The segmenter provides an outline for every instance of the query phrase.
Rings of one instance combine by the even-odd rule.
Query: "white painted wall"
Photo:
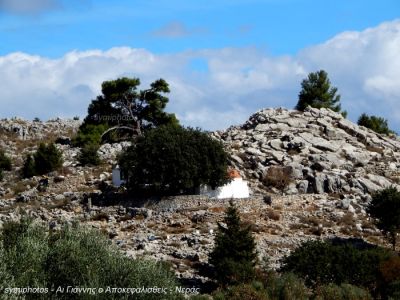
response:
[[[222,199],[229,198],[248,198],[250,195],[250,193],[247,181],[245,181],[241,178],[234,178],[231,182],[221,187],[214,189],[208,186],[200,186],[200,195],[206,195],[212,198]]]
[[[112,171],[112,182],[114,186],[118,187],[125,183],[125,180],[121,179],[121,171],[118,165],[114,167]]]

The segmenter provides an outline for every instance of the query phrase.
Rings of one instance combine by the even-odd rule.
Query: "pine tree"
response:
[[[299,99],[295,109],[303,111],[308,106],[319,108],[328,108],[336,112],[340,112],[345,116],[348,114],[345,111],[341,112],[340,97],[340,95],[336,94],[338,89],[336,87],[332,87],[326,71],[322,70],[313,73],[313,72],[308,75],[308,78],[303,80],[301,84],[302,88],[299,94]]]
[[[210,254],[210,263],[214,265],[216,278],[218,282],[222,285],[237,284],[245,282],[248,282],[254,278],[255,272],[254,266],[255,266],[257,256],[256,251],[256,245],[249,226],[245,226],[241,221],[237,208],[231,202],[230,205],[227,209],[224,221],[226,227],[218,223],[218,230],[215,241],[215,248]]]
[[[35,166],[35,171],[37,175],[42,175],[56,170],[62,166],[62,154],[56,147],[53,143],[47,144],[41,143],[39,146],[37,151],[34,156]]]
[[[35,169],[35,165],[33,157],[29,153],[25,159],[23,167],[21,171],[21,176],[24,178],[28,178],[33,176],[36,175]]]

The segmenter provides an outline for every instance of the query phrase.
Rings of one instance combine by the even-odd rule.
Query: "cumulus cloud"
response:
[[[60,6],[61,4],[59,0],[0,0],[0,10],[2,11],[14,13],[19,14],[34,14],[51,9],[53,9]]]
[[[333,85],[337,86],[342,97],[342,105],[349,113],[350,118],[355,121],[362,112],[379,115],[387,118],[394,129],[400,131],[400,55],[400,21],[393,21],[359,32],[344,32],[321,44],[310,47],[293,56],[271,56],[256,48],[233,48],[194,50],[165,55],[155,54],[147,50],[122,47],[108,50],[76,51],[70,52],[57,59],[53,59],[21,53],[14,53],[0,57],[0,99],[2,117],[10,117],[16,115],[28,118],[39,117],[43,119],[56,116],[64,116],[85,115],[90,100],[100,93],[100,85],[105,80],[115,79],[120,76],[132,76],[141,78],[143,89],[156,79],[161,77],[171,84],[171,92],[168,110],[176,113],[183,124],[201,127],[205,129],[221,129],[233,124],[239,124],[245,121],[250,114],[262,108],[282,106],[292,108],[296,104],[301,81],[310,72],[325,68]],[[203,61],[207,66],[199,70],[193,67],[193,62]]]

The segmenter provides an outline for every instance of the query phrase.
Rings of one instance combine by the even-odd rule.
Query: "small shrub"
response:
[[[291,273],[285,273],[279,276],[271,272],[269,276],[268,276],[265,289],[270,299],[288,299],[304,300],[309,298],[309,292],[303,281],[295,275]]]
[[[101,142],[101,137],[104,132],[109,128],[109,126],[105,124],[96,124],[98,125],[90,124],[85,124],[80,127],[78,132],[76,136],[72,139],[72,145],[75,147],[84,147],[85,145],[92,144],[100,144]]]
[[[267,186],[270,186],[282,191],[292,182],[291,174],[291,170],[289,168],[279,167],[270,167],[265,175],[263,179],[263,183]]]
[[[330,242],[313,241],[309,241],[304,243],[296,249],[288,256],[283,259],[283,264],[282,271],[292,272],[304,278],[307,285],[314,286],[333,283],[337,284],[348,283],[364,287],[370,290],[376,289],[379,279],[378,277],[380,264],[391,256],[390,252],[382,248],[359,249],[348,242],[341,244],[335,245]]]
[[[377,227],[385,234],[389,241],[392,245],[393,251],[396,248],[397,236],[400,231],[400,192],[394,187],[390,187],[377,192],[372,196],[372,200],[368,207],[367,206],[367,211],[371,216],[377,220],[376,223]]]
[[[84,146],[81,150],[80,154],[78,157],[80,164],[84,166],[88,165],[95,166],[100,164],[100,159],[97,152],[99,146],[95,144],[89,144]]]
[[[56,147],[53,143],[47,144],[41,143],[38,148],[38,149],[34,155],[35,171],[36,175],[42,175],[56,170],[62,166],[62,154]]]
[[[230,287],[222,291],[216,293],[213,298],[215,300],[245,300],[243,299],[250,300],[270,300],[264,292],[256,289],[253,285],[249,284],[241,284],[239,285]]]
[[[278,212],[272,209],[268,209],[267,212],[267,217],[272,220],[279,221],[281,217],[281,214]]]
[[[3,150],[0,149],[0,169],[8,171],[11,171],[12,167],[11,159],[7,156],[6,155]]]
[[[21,177],[28,178],[37,175],[42,175],[56,170],[62,167],[63,160],[62,159],[62,154],[56,147],[53,143],[47,144],[41,143],[38,148],[36,152],[33,156],[29,154],[26,157],[23,166],[21,170]]]
[[[315,300],[371,300],[373,299],[369,292],[364,289],[358,287],[353,285],[347,284],[336,285],[334,284],[328,284],[330,285],[325,285],[318,288],[316,294]]]
[[[21,174],[22,178],[29,178],[36,175],[35,167],[35,163],[33,158],[32,155],[28,154],[25,159],[24,162],[23,166],[21,170]]]

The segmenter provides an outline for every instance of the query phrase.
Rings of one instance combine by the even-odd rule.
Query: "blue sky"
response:
[[[325,68],[342,95],[342,106],[349,111],[349,117],[354,121],[361,112],[379,113],[388,119],[396,129],[400,129],[400,94],[397,67],[400,63],[395,52],[400,53],[400,2],[396,0],[365,1],[357,0],[218,0],[188,1],[168,0],[143,1],[115,0],[0,0],[0,91],[1,117],[22,116],[27,118],[42,117],[84,115],[88,104],[99,92],[101,82],[121,76],[139,76],[145,85],[162,76],[171,84],[170,110],[176,112],[184,124],[211,129],[221,128],[244,121],[252,113],[261,108],[272,106],[294,107],[301,81],[309,72]],[[376,101],[387,105],[376,109]]]

